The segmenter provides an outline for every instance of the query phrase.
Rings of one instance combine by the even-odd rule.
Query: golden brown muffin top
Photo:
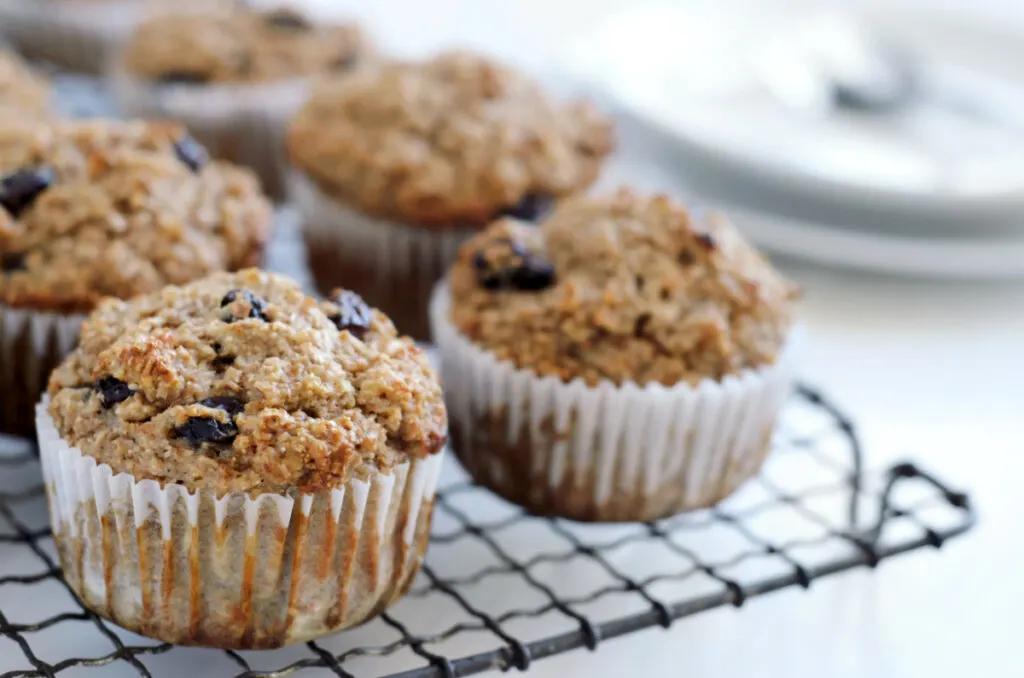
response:
[[[13,53],[0,49],[0,111],[5,119],[15,115],[39,116],[47,114],[51,103],[51,93],[49,84],[45,79],[33,72]]]
[[[251,172],[222,162],[209,161],[203,148],[175,124],[95,120],[89,121],[0,125],[0,304],[66,312],[91,310],[100,298],[109,295],[124,298],[201,278],[209,273],[254,265],[259,261],[271,227],[272,209]]]
[[[259,83],[320,74],[345,72],[370,55],[370,46],[362,31],[354,25],[315,23],[292,8],[258,11],[239,6],[157,16],[142,24],[130,38],[125,55],[125,63],[129,72],[146,80],[186,84],[219,83]]]
[[[537,84],[515,71],[474,54],[453,51],[422,62],[389,62],[322,85],[291,123],[288,142],[290,159],[325,191],[358,210],[374,216],[422,226],[473,226],[486,224],[497,214],[535,198],[559,198],[581,191],[594,182],[604,158],[613,148],[612,130],[609,120],[585,102],[557,103],[548,98]]]
[[[342,292],[323,302],[304,295],[298,285],[285,277],[250,269],[234,274],[217,274],[182,287],[170,287],[128,302],[106,299],[84,324],[80,345],[52,375],[50,413],[63,440],[119,473],[223,493],[312,492],[339,487],[353,477],[364,479],[375,470],[386,471],[411,458],[437,454],[446,442],[447,420],[438,380],[424,353],[410,338],[400,338],[390,320],[352,292]]]
[[[566,382],[579,377],[592,386],[601,381],[673,384],[721,378],[773,362],[781,350],[793,321],[798,291],[740,236],[736,229],[718,214],[698,221],[681,204],[663,195],[643,195],[624,189],[609,196],[568,200],[537,227],[510,219],[499,220],[464,245],[449,275],[452,322],[472,343],[541,376],[554,375]]]

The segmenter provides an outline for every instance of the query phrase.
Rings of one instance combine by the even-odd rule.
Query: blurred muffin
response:
[[[54,374],[49,386],[50,402],[38,408],[40,444],[55,540],[66,580],[85,605],[127,629],[171,643],[243,649],[272,647],[307,640],[365,621],[399,598],[413,582],[427,544],[436,482],[446,435],[446,415],[438,381],[423,351],[397,333],[388,319],[350,292],[341,292],[331,301],[317,302],[284,277],[249,270],[173,287],[126,302],[108,299],[84,324],[81,345]]]
[[[102,72],[106,58],[148,12],[167,0],[4,0],[0,5],[0,25],[6,38],[28,57],[49,62],[65,70],[93,74]]]
[[[293,9],[258,11],[239,5],[178,14],[161,15],[146,22],[134,32],[114,67],[115,96],[123,110],[132,116],[180,119],[214,156],[246,165],[257,171],[265,190],[275,197],[283,196],[282,149],[284,125],[306,98],[311,77],[345,74],[370,58],[371,48],[364,34],[354,25],[315,23]]]
[[[204,150],[177,125],[112,121],[0,124],[0,391],[0,432],[29,435],[33,425],[32,412],[53,366],[73,347],[83,313],[91,311],[103,296],[127,298],[175,283],[184,283],[217,271],[232,270],[259,263],[270,231],[272,211],[250,172],[219,162],[208,162]]]
[[[459,244],[498,215],[509,214],[529,220],[539,218],[559,199],[586,189],[595,179],[613,144],[610,121],[584,102],[558,103],[549,99],[537,84],[517,72],[471,53],[447,53],[426,61],[389,63],[319,89],[291,123],[288,138],[289,158],[297,169],[292,176],[293,196],[302,214],[311,270],[321,291],[338,285],[354,289],[390,314],[398,326],[418,339],[428,338],[427,308],[430,290],[456,254]]]
[[[791,338],[797,292],[720,215],[697,220],[683,206],[666,197],[622,190],[611,196],[569,200],[536,227],[509,219],[498,221],[464,245],[445,282],[437,288],[430,312],[451,416],[453,450],[476,481],[533,512],[582,520],[648,520],[716,503],[757,472],[768,451],[775,420],[793,379]]]
[[[41,76],[30,70],[17,55],[0,48],[0,114],[5,119],[10,119],[20,115],[35,119],[48,114],[51,101],[51,92],[49,83]]]

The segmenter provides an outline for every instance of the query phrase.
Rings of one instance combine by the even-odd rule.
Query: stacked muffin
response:
[[[276,198],[283,198],[282,157],[283,132],[286,122],[305,101],[311,77],[339,76],[367,63],[373,52],[363,33],[355,25],[315,23],[293,9],[258,11],[238,4],[180,14],[164,14],[143,23],[132,35],[113,67],[112,79],[116,99],[125,114],[149,118],[171,118],[182,121],[214,156],[246,165],[256,170],[265,190]]]
[[[596,178],[613,145],[610,121],[585,102],[556,103],[527,77],[483,57],[466,53],[449,53],[421,62],[392,62],[321,87],[291,123],[288,139],[289,157],[298,170],[292,176],[292,195],[301,210],[312,273],[321,291],[339,285],[352,288],[393,316],[402,328],[421,340],[429,337],[426,313],[430,289],[453,259],[460,243],[498,216],[507,213],[530,221],[544,215],[557,201],[587,188]]]
[[[82,319],[105,296],[124,298],[197,279],[214,272],[259,264],[272,225],[269,205],[249,172],[229,165],[208,161],[204,150],[177,125],[103,121],[39,123],[22,121],[0,126],[0,351],[0,387],[5,393],[0,410],[0,432],[24,435],[33,431],[32,411],[51,369],[73,345]]]

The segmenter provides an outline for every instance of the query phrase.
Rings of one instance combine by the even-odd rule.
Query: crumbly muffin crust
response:
[[[258,83],[348,70],[369,56],[370,46],[362,31],[354,25],[315,23],[292,9],[258,11],[236,6],[208,11],[161,15],[142,24],[131,37],[125,53],[125,63],[129,72],[146,80],[197,84],[204,83]]]
[[[91,310],[103,295],[124,298],[201,278],[208,273],[254,265],[260,261],[273,218],[271,208],[250,171],[219,162],[205,162],[202,151],[177,124],[96,120],[51,123],[0,124],[0,173],[5,183],[31,180],[33,173],[46,175],[37,193],[29,192],[12,202],[12,192],[0,187],[0,302],[10,306],[70,312]]]
[[[715,379],[774,362],[792,325],[798,292],[718,214],[698,220],[679,203],[663,195],[643,195],[624,189],[607,197],[570,199],[538,227],[507,219],[498,221],[464,245],[449,275],[451,295],[451,320],[464,335],[496,356],[542,376],[553,375],[565,381],[580,378],[592,386],[605,379],[618,384],[656,382],[668,386],[684,382],[694,384],[705,378]]]
[[[334,488],[374,470],[386,471],[410,458],[439,453],[446,440],[447,419],[439,384],[425,354],[411,339],[398,337],[390,320],[349,292],[322,303],[304,295],[297,284],[284,277],[249,269],[235,274],[217,274],[182,287],[172,287],[128,302],[106,299],[84,325],[80,346],[52,375],[50,413],[64,440],[119,473],[223,493],[312,492]]]
[[[583,190],[595,180],[603,158],[613,150],[611,122],[586,102],[556,103],[549,99],[535,82],[510,69],[471,53],[452,52],[421,62],[390,62],[338,81],[323,84],[292,122],[287,143],[292,161],[326,191],[351,206],[373,216],[421,226],[475,226],[487,223],[499,212],[519,203],[532,194],[559,198]]]
[[[50,105],[51,95],[49,84],[40,76],[32,72],[21,60],[18,56],[5,50],[0,50],[0,113],[5,119],[16,115],[37,116],[47,114]]]

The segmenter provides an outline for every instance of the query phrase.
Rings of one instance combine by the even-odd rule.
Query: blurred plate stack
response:
[[[660,175],[651,181],[681,187],[705,204],[727,209],[750,236],[771,251],[833,265],[908,275],[975,278],[1024,278],[1024,69],[1024,30],[967,12],[886,0],[852,5],[820,1],[690,0],[635,4],[578,33],[563,52],[560,66],[573,85],[603,98],[625,121],[624,163],[633,155],[656,158]]]

